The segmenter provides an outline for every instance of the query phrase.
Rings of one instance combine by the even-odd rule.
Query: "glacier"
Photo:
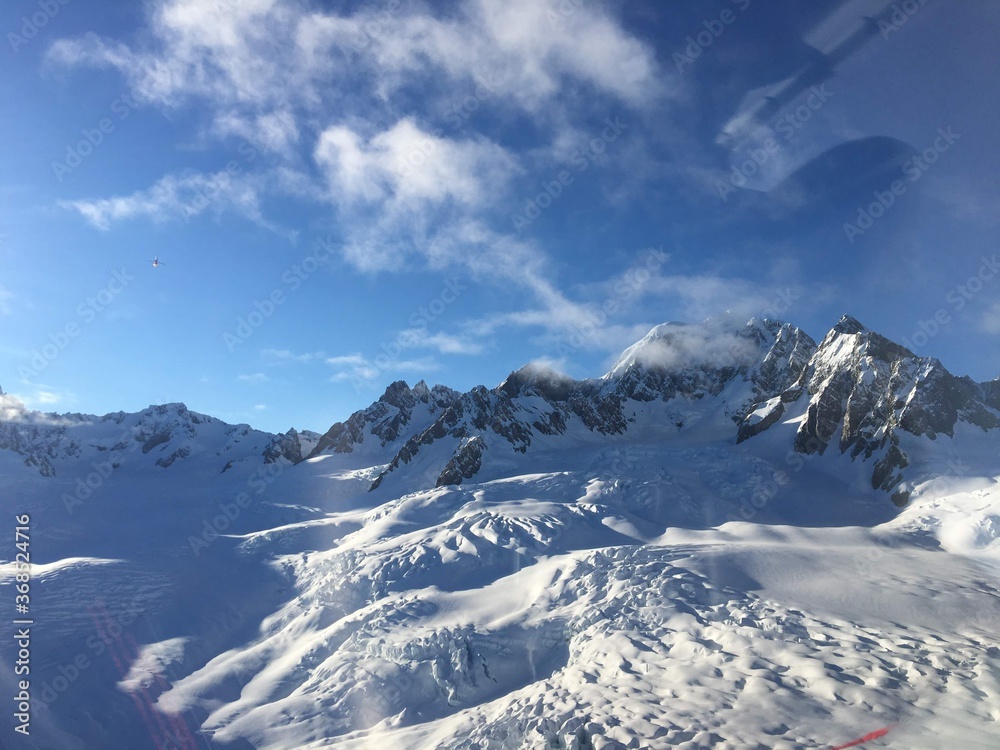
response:
[[[578,381],[534,364],[465,394],[446,387],[393,382],[379,400],[320,434],[301,429],[275,435],[192,412],[179,403],[98,416],[40,414],[0,392],[0,487],[6,512],[32,517],[33,736],[14,747],[117,748],[829,748],[886,728],[876,747],[996,747],[1000,729],[1000,384],[960,378],[845,316],[819,343],[791,324],[763,319],[660,325],[626,351],[604,376]],[[0,598],[13,602],[13,546],[0,547]],[[0,683],[14,696],[13,642],[0,641]],[[8,714],[0,734],[14,737]]]

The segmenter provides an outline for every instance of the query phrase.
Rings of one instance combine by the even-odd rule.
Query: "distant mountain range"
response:
[[[25,617],[31,618],[31,738],[14,735],[15,712],[0,713],[0,746],[89,750],[141,748],[416,750],[845,747],[874,732],[896,746],[922,750],[943,747],[995,748],[1000,701],[1000,460],[1000,382],[974,383],[844,317],[818,344],[794,325],[765,319],[660,325],[624,352],[604,377],[578,381],[538,365],[523,366],[492,389],[392,384],[376,402],[325,431],[270,434],[169,404],[102,416],[42,414],[0,393],[0,501],[11,525],[0,553],[0,598],[13,605],[19,576],[12,522],[24,525],[32,566]],[[18,696],[19,641],[0,639],[0,692]]]
[[[490,461],[507,462],[513,454],[528,454],[537,440],[584,431],[606,436],[626,433],[638,422],[637,408],[658,405],[658,428],[671,437],[699,427],[699,422],[724,414],[725,420],[712,422],[717,439],[737,443],[756,437],[780,421],[798,425],[789,448],[806,455],[833,450],[870,463],[872,487],[889,493],[896,505],[905,505],[909,493],[905,470],[911,461],[900,440],[905,435],[933,440],[940,434],[952,436],[960,422],[986,431],[1000,428],[1000,381],[980,383],[950,374],[938,360],[917,355],[871,330],[845,315],[819,344],[794,325],[759,318],[737,327],[710,321],[699,325],[663,324],[626,350],[604,378],[579,381],[528,364],[493,389],[478,387],[462,394],[438,385],[429,390],[423,382],[410,389],[402,382],[393,383],[374,405],[331,427],[309,454],[350,453],[376,441],[381,449],[399,447],[373,485],[373,490],[436,445],[444,443],[447,459],[432,483],[436,486],[457,484],[477,476]]]
[[[780,423],[796,425],[787,448],[804,455],[836,452],[866,463],[873,488],[887,492],[897,506],[905,505],[910,493],[908,439],[952,436],[960,424],[988,431],[1000,428],[1000,380],[979,383],[951,374],[937,359],[918,356],[845,315],[819,343],[789,323],[756,318],[742,325],[712,320],[697,325],[663,324],[623,352],[614,367],[601,378],[576,380],[536,365],[526,365],[492,389],[480,385],[465,393],[439,385],[392,383],[376,402],[320,434],[292,429],[277,436],[189,411],[182,403],[153,406],[134,414],[119,412],[98,417],[78,414],[51,415],[31,411],[0,391],[0,450],[14,451],[44,476],[56,474],[59,461],[94,461],[119,452],[147,456],[154,466],[165,469],[197,452],[201,460],[216,460],[223,472],[236,462],[285,460],[295,463],[327,454],[351,455],[367,466],[382,466],[370,489],[399,480],[407,490],[455,484],[481,476],[495,476],[542,443],[549,447],[560,437],[595,440],[653,426],[662,436],[682,439],[688,434],[734,444],[753,439]]]

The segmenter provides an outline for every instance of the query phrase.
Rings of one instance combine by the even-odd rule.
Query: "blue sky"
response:
[[[102,413],[175,400],[230,421],[281,431],[291,426],[321,430],[375,399],[392,379],[491,386],[525,362],[540,361],[579,377],[601,375],[619,352],[658,322],[764,314],[794,322],[819,339],[844,312],[979,381],[1000,375],[1000,280],[995,260],[1000,216],[1000,94],[992,63],[1000,51],[1000,6],[990,0],[801,2],[791,0],[643,3],[542,0],[323,2],[316,0],[151,0],[145,3],[9,2],[0,13],[0,104],[0,385],[37,409]]]

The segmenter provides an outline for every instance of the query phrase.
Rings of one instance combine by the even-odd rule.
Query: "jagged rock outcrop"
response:
[[[283,459],[295,464],[301,462],[319,442],[321,436],[317,433],[306,430],[300,432],[292,428],[285,433],[276,436],[263,451],[264,464],[275,463]]]
[[[766,319],[754,319],[741,327],[710,321],[698,326],[665,323],[625,351],[604,379],[578,381],[534,365],[517,370],[493,390],[480,386],[456,398],[433,423],[408,438],[373,484],[377,488],[436,442],[449,438],[456,446],[438,476],[438,485],[463,482],[484,466],[487,447],[500,458],[505,450],[525,454],[539,438],[564,435],[575,425],[600,436],[628,432],[637,405],[665,404],[664,415],[684,412],[686,403],[711,403],[737,425],[733,439],[738,443],[753,439],[790,419],[798,425],[788,448],[804,454],[822,454],[830,448],[871,463],[871,486],[890,493],[899,506],[906,503],[905,469],[911,463],[900,442],[900,432],[933,440],[940,435],[952,436],[959,420],[989,431],[1000,427],[1000,380],[982,384],[952,375],[937,360],[920,357],[862,325],[855,319],[845,315],[819,344],[794,325]],[[683,419],[669,425],[682,429]]]
[[[804,453],[823,453],[834,442],[841,453],[849,452],[852,457],[877,458],[871,484],[877,489],[893,491],[901,484],[909,459],[899,445],[900,431],[934,440],[941,434],[953,437],[957,422],[963,421],[988,431],[1000,427],[996,407],[984,403],[983,397],[989,388],[950,374],[937,359],[917,356],[905,348],[870,330],[850,316],[844,316],[822,341],[796,385],[808,400],[805,417],[796,434],[795,450]],[[905,502],[904,490],[893,497],[898,502]]]
[[[35,467],[42,476],[56,476],[60,466],[72,462],[110,464],[112,470],[118,469],[124,461],[149,460],[153,466],[165,469],[198,455],[209,461],[218,459],[221,472],[242,460],[273,462],[285,459],[293,463],[301,459],[302,447],[311,448],[320,437],[314,433],[290,431],[283,435],[274,435],[253,429],[248,425],[230,425],[217,419],[190,411],[184,404],[175,403],[152,406],[137,413],[116,412],[101,416],[74,414],[46,414],[30,410],[13,397],[0,392],[0,449],[23,455],[24,465]]]
[[[483,453],[486,447],[484,442],[478,435],[464,442],[447,464],[437,480],[436,486],[458,485],[465,479],[473,478],[481,467]]]
[[[410,463],[421,450],[446,437],[460,444],[450,461],[472,463],[458,456],[472,437],[481,436],[484,448],[497,439],[517,453],[526,453],[537,438],[564,435],[572,423],[600,436],[626,433],[631,419],[628,403],[671,402],[678,399],[694,401],[717,396],[736,382],[741,388],[726,405],[726,414],[739,425],[746,417],[750,408],[760,400],[777,396],[799,377],[815,348],[815,342],[795,326],[764,319],[755,319],[740,327],[714,323],[700,326],[669,324],[658,326],[624,353],[605,378],[578,381],[543,367],[529,365],[511,374],[494,390],[479,386],[458,398],[434,423],[405,443],[371,487],[376,490],[393,472]],[[442,470],[439,483],[457,474]],[[482,448],[477,448],[477,460],[482,461]]]
[[[455,391],[439,384],[430,389],[423,380],[419,382],[411,389],[404,381],[396,381],[389,386],[381,397],[370,406],[351,415],[346,421],[335,423],[320,439],[306,457],[310,458],[327,452],[340,453],[352,453],[370,437],[380,447],[398,441],[417,426],[426,426],[426,415],[436,415],[453,404],[460,395]]]
[[[1000,428],[1000,379],[981,384],[949,373],[937,359],[920,357],[845,315],[819,344],[794,325],[767,319],[753,319],[745,324],[711,320],[698,325],[663,324],[626,350],[605,377],[578,381],[543,366],[528,365],[512,373],[496,388],[477,386],[463,394],[441,385],[392,383],[374,404],[333,425],[324,435],[294,430],[276,436],[190,412],[182,403],[154,406],[135,414],[117,413],[100,417],[38,414],[0,391],[0,450],[14,451],[44,476],[55,475],[60,462],[91,455],[122,457],[134,452],[163,469],[205,453],[207,445],[225,472],[245,459],[296,462],[337,453],[348,466],[375,475],[372,491],[408,473],[415,475],[402,486],[441,486],[465,482],[490,467],[505,467],[544,444],[557,448],[561,441],[597,441],[639,430],[643,440],[668,439],[701,425],[711,439],[741,443],[770,435],[771,440],[787,441],[787,449],[814,456],[835,451],[869,464],[871,487],[888,492],[899,506],[907,502],[911,439],[936,440],[954,435],[960,422],[986,432]]]

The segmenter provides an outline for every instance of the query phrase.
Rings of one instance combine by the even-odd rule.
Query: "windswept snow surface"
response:
[[[900,514],[883,495],[833,478],[844,473],[833,457],[815,457],[795,472],[762,440],[738,446],[635,439],[586,443],[581,436],[570,451],[545,450],[530,461],[539,471],[399,495],[363,491],[379,467],[347,467],[343,456],[322,456],[284,468],[217,539],[194,546],[208,520],[245,485],[245,478],[164,472],[154,486],[124,474],[70,515],[55,500],[73,480],[16,470],[3,473],[4,492],[18,512],[32,512],[35,535],[33,682],[38,709],[27,741],[4,727],[4,747],[516,748],[830,747],[892,724],[876,747],[995,747],[1000,726],[1000,495],[995,478],[965,465],[961,477],[929,463],[928,481],[914,485],[914,502]],[[743,501],[774,477],[784,481],[755,505]],[[5,688],[13,690],[10,646],[4,642]],[[5,597],[11,597],[12,565],[0,567]],[[956,434],[959,442],[983,446],[981,436]],[[992,447],[981,448],[978,466],[988,465]]]
[[[833,748],[872,734],[868,748],[1000,748],[1000,446],[995,387],[958,380],[930,362],[933,377],[914,380],[912,356],[845,318],[818,349],[792,326],[749,326],[760,360],[742,369],[687,361],[704,337],[691,328],[660,327],[622,357],[622,380],[589,381],[573,392],[567,383],[521,370],[492,392],[391,385],[382,399],[326,432],[269,435],[166,405],[132,415],[46,417],[6,403],[0,450],[0,496],[6,513],[31,516],[31,736],[14,733],[12,711],[0,712],[0,747],[73,749],[340,748],[352,749]],[[16,641],[0,638],[0,694],[16,695]],[[0,601],[14,603],[14,538],[0,549]],[[590,412],[583,394],[592,392],[616,405],[616,410]],[[644,371],[645,361],[674,366],[678,357],[684,372]],[[873,464],[886,458],[890,481],[873,476]],[[724,356],[750,356],[742,345],[725,347]]]

